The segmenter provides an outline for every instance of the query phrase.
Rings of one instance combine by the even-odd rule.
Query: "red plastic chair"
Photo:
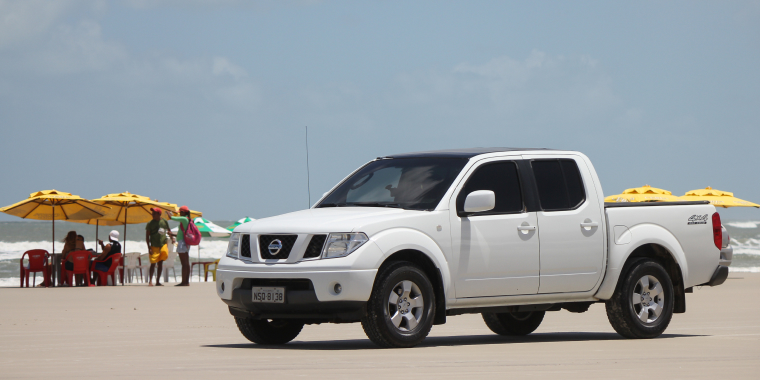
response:
[[[73,270],[66,270],[64,265],[62,272],[62,277],[68,282],[69,286],[73,286],[73,274],[80,274],[85,275],[86,283],[87,286],[95,286],[90,284],[90,261],[91,253],[88,251],[81,250],[83,251],[75,251],[70,253],[69,255],[72,259],[73,263]]]
[[[98,274],[97,285],[102,286],[107,285],[107,280],[109,276],[112,278],[112,283],[114,286],[117,284],[115,272],[121,260],[122,254],[120,253],[116,253],[109,257],[112,261],[110,268],[106,273],[102,271],[93,269],[93,273]],[[108,260],[108,259],[104,260],[98,261],[93,261],[93,268],[96,263],[102,263]]]
[[[24,279],[26,279],[26,287],[29,287],[29,274],[34,272],[33,283],[32,287],[36,285],[36,272],[43,272],[45,284],[50,285],[50,267],[48,261],[50,254],[45,250],[38,249],[36,250],[30,250],[25,252],[20,260],[20,287],[24,287]],[[28,265],[24,266],[24,259],[28,254]]]

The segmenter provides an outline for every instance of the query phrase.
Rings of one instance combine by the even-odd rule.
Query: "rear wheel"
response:
[[[544,311],[533,311],[531,312],[493,313],[482,313],[482,316],[487,326],[496,334],[508,336],[515,336],[528,335],[537,329],[543,320],[545,313]]]
[[[363,329],[372,342],[382,347],[412,347],[423,341],[431,329],[434,317],[434,294],[432,285],[426,275],[418,268],[407,262],[398,262],[390,265],[379,272],[369,301],[367,305],[367,312],[361,321]]]
[[[265,345],[275,345],[284,344],[289,342],[297,337],[305,324],[289,320],[258,320],[250,318],[244,318],[234,317],[240,332],[249,340],[255,343]]]
[[[665,270],[659,263],[648,260],[643,260],[634,264],[625,276],[619,288],[610,300],[606,301],[606,308],[609,321],[616,332],[627,338],[655,338],[664,332],[672,318],[674,302],[674,293],[671,278]]]

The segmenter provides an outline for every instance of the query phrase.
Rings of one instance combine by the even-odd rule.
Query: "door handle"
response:
[[[536,230],[536,226],[531,226],[527,225],[529,226],[518,226],[517,229],[521,231],[534,231]]]
[[[581,223],[580,222],[581,227],[586,228],[591,228],[598,227],[598,222],[593,222],[588,219]]]

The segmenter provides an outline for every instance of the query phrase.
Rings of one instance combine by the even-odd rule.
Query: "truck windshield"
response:
[[[383,159],[370,162],[343,182],[317,205],[318,208],[331,207],[393,207],[417,210],[431,210],[435,208],[453,181],[468,161],[464,159],[438,158],[402,158],[400,159]]]

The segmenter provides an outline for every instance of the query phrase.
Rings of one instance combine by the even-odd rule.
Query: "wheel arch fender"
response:
[[[681,290],[688,277],[688,266],[685,254],[677,238],[670,232],[661,226],[647,223],[634,226],[629,228],[632,238],[630,243],[618,246],[611,238],[609,242],[607,270],[604,279],[595,296],[596,298],[604,300],[610,299],[618,287],[621,277],[636,258],[645,257],[667,261],[662,263],[671,276],[675,289],[680,282]],[[673,268],[669,268],[672,264]]]
[[[379,269],[383,265],[390,261],[410,261],[420,266],[426,273],[436,289],[436,315],[434,324],[445,324],[446,299],[455,295],[448,293],[453,290],[448,262],[442,250],[434,240],[427,235],[419,231],[406,228],[393,228],[381,232],[372,236],[371,240],[375,243],[382,252],[374,267]]]

